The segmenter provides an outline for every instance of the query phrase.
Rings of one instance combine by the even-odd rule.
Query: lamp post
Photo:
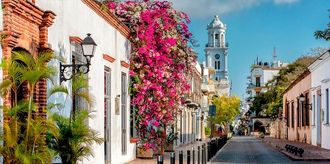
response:
[[[72,58],[72,64],[62,64],[60,61],[60,84],[65,81],[72,79],[75,75],[80,74],[86,74],[90,71],[91,59],[94,55],[95,51],[97,45],[91,37],[91,34],[88,33],[87,35],[80,44],[82,49],[83,55],[85,58],[86,63],[76,63],[74,55]],[[75,102],[75,94],[72,94],[72,115],[73,121],[75,118],[75,113],[76,109]]]

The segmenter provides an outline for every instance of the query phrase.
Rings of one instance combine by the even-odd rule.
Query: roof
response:
[[[223,22],[222,23],[218,15],[216,15],[212,21],[208,26],[208,28],[225,28],[225,26]]]
[[[309,70],[312,71],[320,64],[326,59],[330,57],[330,49],[329,49],[326,51],[313,61],[308,67]]]
[[[82,0],[85,4],[93,10],[101,17],[111,25],[115,28],[124,36],[129,39],[131,31],[130,30],[124,23],[119,20],[117,16],[112,13],[105,10],[101,9],[101,3],[98,2],[94,0]]]
[[[293,87],[307,76],[310,74],[310,71],[307,69],[301,74],[292,82],[291,83],[287,89],[283,92],[283,95],[293,88]]]

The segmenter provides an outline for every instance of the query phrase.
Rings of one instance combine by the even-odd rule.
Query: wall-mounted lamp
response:
[[[83,52],[83,56],[85,57],[86,61],[86,63],[80,64],[76,64],[74,58],[72,58],[72,64],[62,64],[60,61],[60,84],[64,81],[66,81],[72,79],[74,75],[79,74],[86,74],[89,72],[91,63],[91,59],[94,55],[95,51],[97,45],[91,37],[91,34],[88,33],[87,35],[81,43],[81,47]]]
[[[306,98],[302,93],[299,97],[299,101],[301,102],[305,102],[306,100]],[[305,104],[308,108],[309,106],[309,110],[312,110],[312,104]]]

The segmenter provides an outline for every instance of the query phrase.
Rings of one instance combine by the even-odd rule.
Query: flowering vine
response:
[[[165,134],[166,126],[173,125],[177,115],[180,111],[180,106],[183,102],[184,96],[190,88],[186,75],[191,71],[191,63],[195,61],[195,56],[188,44],[192,35],[189,31],[187,25],[190,21],[186,14],[174,9],[171,2],[146,0],[142,1],[107,2],[109,10],[115,14],[132,29],[132,55],[130,59],[131,92],[134,111],[137,117],[136,126],[140,141],[145,148],[153,148],[155,151],[159,147],[163,146],[165,141]]]

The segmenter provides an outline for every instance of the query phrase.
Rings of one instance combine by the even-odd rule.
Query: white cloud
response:
[[[221,15],[241,10],[259,5],[266,2],[270,2],[276,4],[289,4],[300,1],[298,0],[168,0],[174,2],[174,7],[185,12],[189,14],[190,17],[198,18],[202,18],[209,17],[215,15]]]
[[[298,2],[300,0],[274,0],[274,3],[277,4],[290,4]]]

